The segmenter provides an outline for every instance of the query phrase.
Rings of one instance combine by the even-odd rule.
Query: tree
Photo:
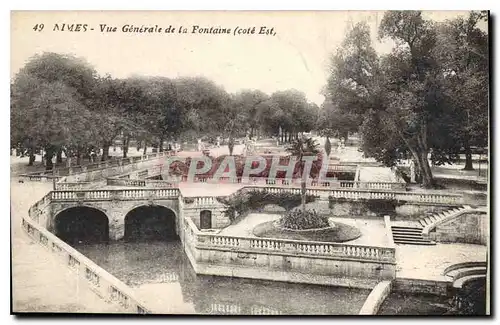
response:
[[[398,160],[410,154],[414,159],[422,177],[423,187],[434,187],[434,181],[428,159],[431,149],[438,149],[448,142],[439,143],[438,139],[447,138],[442,133],[444,129],[437,121],[445,121],[449,107],[444,89],[444,73],[435,57],[434,50],[436,46],[436,29],[434,23],[424,20],[420,12],[412,11],[390,11],[385,14],[379,27],[379,37],[392,39],[396,43],[392,52],[379,59],[370,44],[369,30],[365,24],[357,24],[348,35],[333,61],[332,73],[328,82],[327,93],[333,104],[344,112],[350,111],[361,116],[363,121],[360,130],[363,142],[362,146],[365,154],[373,157],[389,166],[394,165]],[[442,150],[435,150],[433,154],[439,154]]]
[[[245,131],[249,129],[249,137],[251,140],[254,136],[256,131],[259,130],[265,118],[261,111],[263,107],[262,105],[269,99],[269,96],[259,90],[243,90],[233,95],[232,99],[232,103],[241,114],[242,121],[244,124],[238,127],[245,127]]]
[[[434,133],[432,121],[440,117],[443,113],[444,102],[442,82],[443,75],[438,64],[432,54],[436,41],[435,27],[433,23],[422,18],[421,12],[396,11],[385,13],[380,26],[379,33],[380,38],[388,37],[396,41],[396,46],[393,50],[382,62],[386,100],[385,110],[381,112],[390,130],[395,131],[411,153],[420,171],[424,187],[434,187],[434,181],[428,158],[431,146],[430,134]]]
[[[357,132],[360,124],[361,124],[361,115],[339,109],[339,108],[332,104],[331,99],[327,98],[321,106],[319,116],[317,128],[319,131],[320,135],[325,136],[329,142],[329,137],[334,137],[348,139],[348,134],[351,133]]]
[[[293,139],[298,139],[298,132],[306,132],[311,130],[315,127],[317,122],[318,108],[315,104],[309,103],[304,93],[293,89],[282,91],[278,91],[272,94],[268,102],[266,103],[267,107],[266,109],[268,114],[266,117],[267,121],[267,129],[273,133],[278,135],[280,128],[282,132],[282,142],[292,142]]]
[[[176,98],[176,106],[184,112],[183,125],[184,129],[192,129],[197,135],[204,134],[215,135],[224,129],[225,124],[224,113],[225,109],[229,100],[229,96],[223,88],[217,85],[213,81],[200,77],[194,78],[178,78],[175,80]]]
[[[36,147],[45,147],[46,153],[47,169],[52,169],[51,158],[70,142],[90,141],[88,136],[92,126],[87,124],[86,105],[90,99],[95,80],[96,72],[88,63],[81,59],[72,56],[53,53],[45,53],[41,55],[35,55],[19,72],[12,81],[11,90],[11,106],[12,140],[28,146],[30,153],[30,164],[33,163],[34,152]],[[84,134],[78,134],[77,130],[85,130]]]
[[[53,167],[51,159],[58,149],[71,143],[91,141],[92,128],[89,122],[89,115],[75,93],[75,89],[67,86],[59,81],[49,82],[21,72],[16,77],[12,88],[11,99],[11,106],[12,110],[11,119],[15,137],[29,144],[33,153],[35,145],[45,148],[46,154],[46,169],[50,171]]]
[[[293,156],[297,158],[299,166],[299,172],[301,176],[301,201],[302,211],[305,212],[306,208],[306,198],[307,188],[306,183],[309,176],[304,172],[305,162],[302,157],[311,156],[316,156],[319,152],[318,145],[314,139],[305,137],[299,137],[291,143],[291,145],[285,150]]]
[[[482,21],[487,21],[487,13],[481,12],[471,12],[467,18],[460,17],[443,23],[438,30],[436,47],[434,53],[445,75],[444,81],[445,85],[444,89],[448,98],[451,109],[449,120],[453,125],[449,129],[451,138],[450,142],[455,144],[457,148],[464,147],[466,161],[464,170],[473,170],[471,146],[487,146],[488,132],[488,83],[489,73],[488,50],[488,37],[477,25]]]

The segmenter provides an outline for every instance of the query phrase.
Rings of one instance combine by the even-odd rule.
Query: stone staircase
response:
[[[396,244],[425,245],[435,245],[435,243],[424,236],[423,232],[424,228],[427,228],[443,219],[455,214],[459,213],[472,208],[469,206],[461,206],[463,207],[453,208],[439,213],[431,214],[415,222],[406,222],[400,223],[394,222],[391,226],[394,242]]]
[[[444,211],[444,212],[432,214],[426,217],[421,219],[418,221],[422,226],[423,227],[427,227],[441,220],[454,214],[467,210],[472,208],[469,206],[461,206],[463,207],[454,208]]]
[[[407,225],[409,226],[391,226],[392,233],[393,235],[393,239],[395,244],[402,244],[423,245],[435,245],[435,243],[423,237],[422,233],[423,227],[413,226]]]

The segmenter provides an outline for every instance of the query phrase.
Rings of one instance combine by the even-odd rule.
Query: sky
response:
[[[326,83],[330,59],[342,41],[348,27],[365,20],[371,28],[373,46],[380,53],[391,52],[392,42],[379,42],[376,37],[378,25],[383,16],[383,11],[343,11],[219,12],[187,12],[147,11],[138,12],[42,11],[34,12],[24,11],[11,13],[11,79],[35,53],[50,52],[70,54],[86,59],[101,75],[108,74],[117,78],[124,78],[135,75],[163,76],[173,78],[181,76],[205,76],[223,87],[229,92],[236,92],[243,89],[258,89],[269,94],[277,90],[296,89],[304,92],[309,100],[321,106],[324,99],[320,92]],[[123,25],[170,27],[177,29],[173,33],[138,33],[122,32]],[[425,17],[438,21],[455,18],[468,12],[441,11],[437,12],[424,12]],[[231,34],[191,34],[193,25],[201,27],[218,27],[231,29]],[[55,24],[87,24],[87,32],[53,31]],[[235,28],[256,27],[256,35],[232,35]],[[100,33],[100,24],[118,28],[116,32]],[[257,35],[263,25],[267,29],[274,28],[275,35]],[[189,29],[187,34],[178,33],[180,25]],[[33,29],[37,24],[39,31],[41,23],[45,27],[38,32]]]

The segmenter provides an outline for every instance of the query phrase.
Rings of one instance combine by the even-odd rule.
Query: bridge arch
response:
[[[125,215],[124,224],[124,237],[125,241],[159,240],[164,241],[178,240],[178,236],[176,226],[176,219],[177,219],[175,211],[168,207],[162,205],[152,204],[146,205],[142,204],[133,208]]]
[[[62,240],[69,244],[109,242],[109,219],[105,212],[98,208],[87,206],[72,206],[74,207],[69,207],[57,212],[57,213],[54,217],[54,233]]]

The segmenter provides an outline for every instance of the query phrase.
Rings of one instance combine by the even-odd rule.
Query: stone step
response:
[[[393,237],[402,236],[414,236],[418,237],[423,238],[421,232],[415,232],[397,231],[393,231],[392,233]]]
[[[475,261],[473,262],[464,262],[451,265],[444,270],[447,271],[442,274],[445,275],[455,270],[473,267],[487,267],[487,262],[485,261]]]
[[[487,268],[483,266],[475,266],[473,267],[465,267],[454,270],[447,273],[446,275],[456,280],[466,276],[473,275],[475,275],[486,274],[487,270]]]
[[[399,244],[416,245],[435,245],[435,242],[433,242],[426,240],[407,239],[402,240],[396,240],[396,239],[394,240],[395,244]]]
[[[421,230],[419,231],[423,230],[423,227],[407,226],[399,226],[391,225],[391,228],[396,229],[402,229],[417,230]]]
[[[411,231],[401,230],[392,230],[393,234],[398,235],[422,235],[422,233],[421,231],[409,230]]]
[[[436,214],[436,217],[440,220],[444,218],[445,216],[445,214],[443,213],[440,213]]]
[[[453,282],[453,287],[458,289],[462,288],[465,283],[470,281],[477,280],[482,278],[486,278],[486,274],[478,274],[476,275],[471,275],[463,277]]]
[[[399,234],[393,233],[393,238],[394,240],[399,239],[424,239],[422,235],[420,234]]]

